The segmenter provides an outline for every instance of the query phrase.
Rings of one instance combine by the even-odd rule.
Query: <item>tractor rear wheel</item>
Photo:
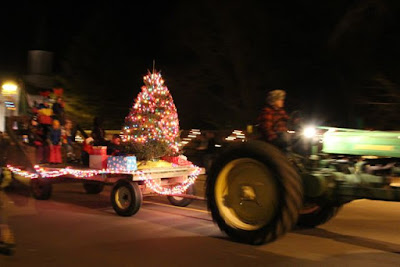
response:
[[[341,206],[335,206],[331,204],[309,204],[306,208],[302,210],[297,223],[297,226],[304,228],[313,228],[319,225],[321,225],[327,222],[334,217],[338,213],[341,208]]]
[[[241,242],[255,245],[273,241],[287,232],[296,224],[303,200],[303,192],[302,183],[299,175],[283,153],[272,145],[259,141],[252,141],[233,146],[218,157],[211,168],[207,183],[206,191],[208,206],[214,220],[222,231],[234,240]]]

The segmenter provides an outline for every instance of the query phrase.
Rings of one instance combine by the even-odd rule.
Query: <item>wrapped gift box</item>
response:
[[[161,158],[161,159],[174,164],[181,166],[189,166],[193,164],[192,162],[188,161],[186,156],[182,155],[178,155],[180,156],[165,156]]]
[[[137,166],[136,157],[134,156],[109,156],[107,160],[107,163],[108,169],[122,171],[133,171],[137,170]]]
[[[92,169],[107,169],[107,160],[108,156],[106,155],[89,155],[89,167]]]
[[[93,149],[91,154],[94,155],[107,155],[107,146],[93,146]]]

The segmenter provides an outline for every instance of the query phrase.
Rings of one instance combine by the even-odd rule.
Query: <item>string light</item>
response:
[[[231,136],[226,137],[225,140],[228,141],[235,141],[237,139],[241,139],[242,141],[242,142],[246,140],[246,137],[244,133],[242,132],[244,131],[239,130],[235,130],[229,135]]]
[[[190,175],[180,184],[176,185],[172,187],[162,187],[160,179],[153,179],[148,173],[147,175],[142,172],[140,175],[141,175],[142,180],[144,180],[147,187],[148,187],[153,191],[161,195],[169,195],[182,194],[194,183],[201,171],[199,167],[192,165],[194,169]]]
[[[116,169],[90,170],[85,170],[73,169],[69,167],[65,168],[61,168],[56,170],[52,169],[48,169],[38,166],[34,166],[36,172],[35,173],[22,170],[7,164],[7,168],[12,172],[23,177],[31,179],[44,178],[54,178],[62,176],[70,175],[76,178],[84,179],[92,177],[97,175],[108,174],[131,174],[136,176],[140,180],[144,181],[146,186],[155,192],[162,195],[167,195],[182,194],[186,191],[188,187],[192,185],[196,180],[202,169],[194,165],[187,166],[188,168],[192,168],[193,170],[182,183],[176,185],[172,187],[163,187],[160,182],[153,178],[149,172],[141,171],[128,172],[126,171]],[[173,167],[177,167],[177,165],[173,165]]]
[[[191,142],[193,139],[197,138],[198,135],[201,135],[201,131],[198,129],[191,129],[188,134],[187,137],[182,138],[182,139],[178,145],[179,146],[184,146]]]
[[[38,178],[40,176],[36,173],[32,173],[25,171],[22,170],[18,168],[10,166],[11,165],[7,165],[7,168],[12,172],[24,177],[32,179]]]

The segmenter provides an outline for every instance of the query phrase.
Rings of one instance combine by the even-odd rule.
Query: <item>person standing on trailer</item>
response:
[[[65,123],[65,118],[64,103],[61,97],[57,97],[57,99],[55,103],[54,103],[52,107],[53,115],[53,119],[58,120],[63,126]]]
[[[54,120],[53,123],[52,127],[50,129],[48,139],[50,149],[50,153],[49,162],[53,164],[62,163],[61,146],[62,139],[61,138],[61,130],[60,123],[58,120]]]
[[[92,139],[93,137],[94,142],[94,146],[105,146],[107,145],[107,141],[105,138],[105,131],[103,128],[103,119],[99,117],[95,117],[93,121],[93,126],[91,134]]]
[[[32,117],[29,130],[29,137],[30,141],[36,149],[36,163],[38,164],[42,164],[47,163],[49,156],[49,148],[46,138],[47,140],[47,135],[46,130],[47,130],[44,125],[38,123],[36,117]]]

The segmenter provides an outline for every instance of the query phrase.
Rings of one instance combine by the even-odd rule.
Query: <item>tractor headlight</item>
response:
[[[311,138],[315,137],[317,132],[315,127],[311,126],[304,128],[303,133],[303,135],[307,138]]]

